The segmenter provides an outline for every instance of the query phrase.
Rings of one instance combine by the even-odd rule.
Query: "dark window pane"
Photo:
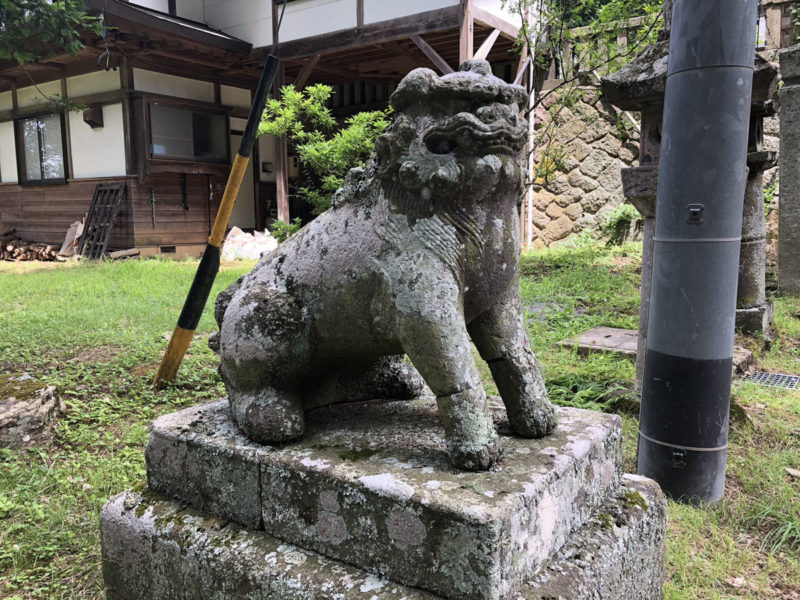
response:
[[[226,118],[222,115],[203,113],[193,113],[194,154],[196,158],[223,160],[227,159],[227,143]]]
[[[150,107],[152,156],[164,156],[193,159],[192,144],[192,113],[185,110],[155,105]]]

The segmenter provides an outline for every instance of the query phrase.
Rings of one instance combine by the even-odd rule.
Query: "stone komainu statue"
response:
[[[518,115],[527,98],[524,90],[492,76],[486,61],[469,61],[458,72],[440,77],[428,69],[415,69],[404,78],[391,98],[396,117],[376,143],[376,155],[364,169],[352,169],[329,210],[261,260],[251,272],[218,296],[215,313],[220,329],[221,374],[227,387],[233,419],[251,439],[265,444],[296,439],[304,433],[304,411],[321,405],[380,397],[406,399],[419,395],[425,381],[435,393],[452,463],[461,469],[486,470],[498,460],[502,452],[471,350],[470,338],[489,365],[516,435],[541,438],[555,427],[555,416],[527,337],[518,291],[520,240],[518,206],[522,193],[526,122]],[[409,357],[415,369],[401,360],[404,353]]]

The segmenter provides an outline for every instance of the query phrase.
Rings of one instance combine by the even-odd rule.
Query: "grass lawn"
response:
[[[153,417],[225,395],[216,371],[217,359],[204,342],[214,326],[210,304],[175,384],[161,393],[152,391],[152,379],[192,278],[196,263],[149,260],[74,266],[0,263],[0,373],[24,371],[57,387],[68,411],[57,427],[53,442],[20,450],[0,449],[0,598],[103,598],[99,561],[99,511],[107,497],[145,481],[143,450]],[[700,509],[670,503],[666,599],[800,599],[800,481],[790,479],[785,467],[800,468],[800,392],[776,391],[736,381],[732,393],[753,418],[753,427],[738,426],[732,430],[726,499],[712,508]],[[582,358],[556,342],[597,325],[636,328],[638,320],[639,251],[634,245],[612,248],[586,244],[523,255],[521,290],[528,311],[532,345],[540,359],[550,393],[555,402],[612,411],[628,393],[635,373],[632,361],[601,355]],[[778,340],[757,356],[761,369],[800,374],[800,322],[796,298],[775,298]],[[626,471],[635,469],[636,416],[624,413]],[[248,270],[251,265],[223,267],[213,295]],[[496,392],[486,379],[487,391]]]

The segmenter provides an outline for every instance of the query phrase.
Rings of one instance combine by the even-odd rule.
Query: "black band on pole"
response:
[[[253,146],[269,92],[274,82],[280,60],[271,54],[267,56],[253,101],[245,128],[243,133],[238,152],[242,157],[249,157],[252,151]]]
[[[204,310],[209,295],[219,269],[221,251],[219,247],[207,244],[182,310],[178,320],[178,326],[184,329],[192,331],[196,329]]]

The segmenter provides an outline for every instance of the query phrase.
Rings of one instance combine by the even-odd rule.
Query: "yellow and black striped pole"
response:
[[[160,388],[175,378],[202,315],[212,287],[219,269],[221,249],[230,216],[248,163],[268,94],[274,82],[279,64],[279,59],[270,54],[266,60],[256,92],[238,151],[235,157],[210,236],[174,331],[154,381],[155,387]]]

